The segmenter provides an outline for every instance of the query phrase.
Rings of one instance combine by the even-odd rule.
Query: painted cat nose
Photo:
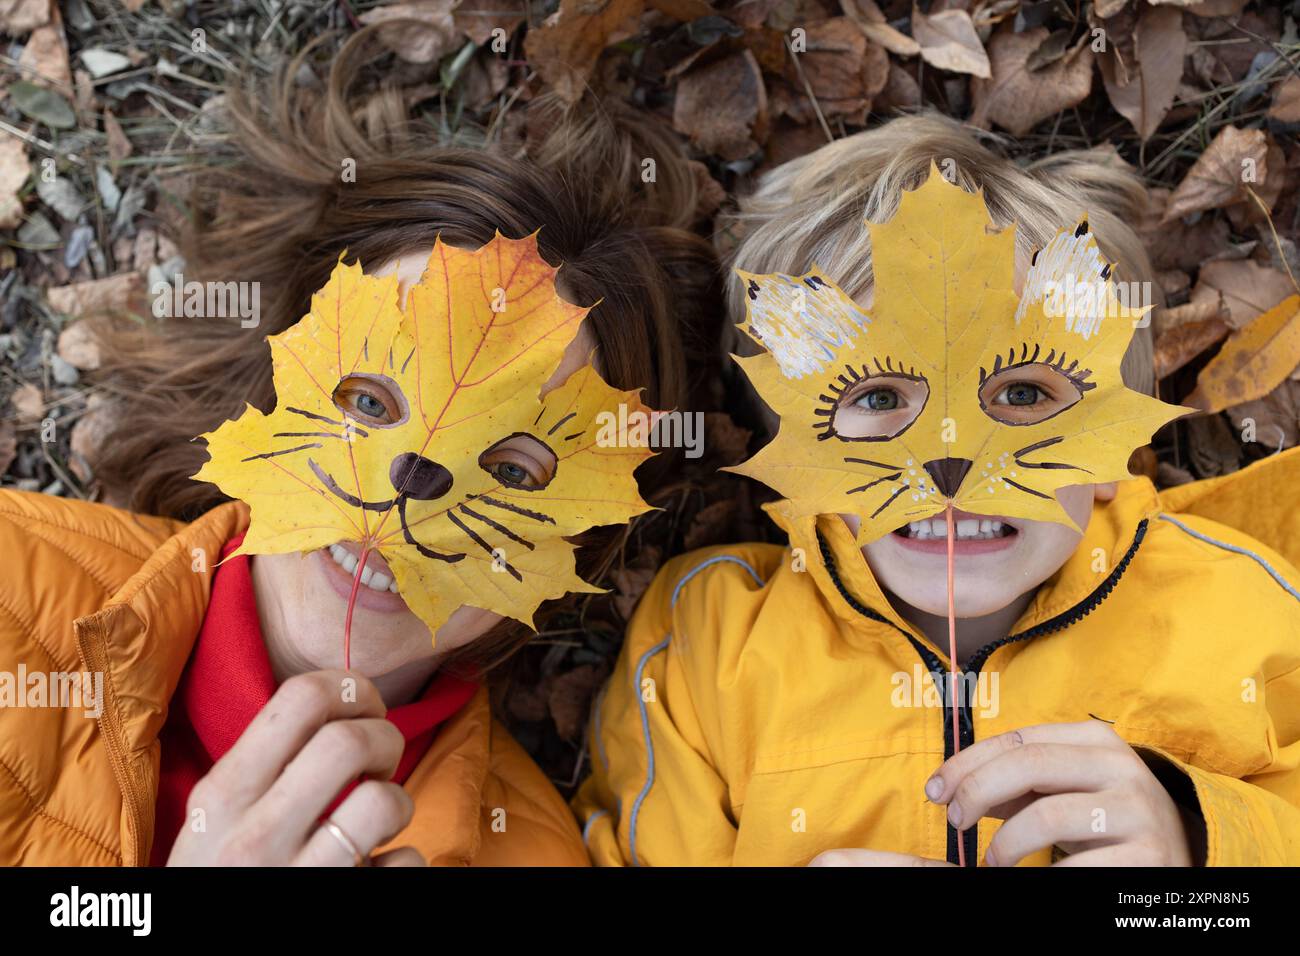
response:
[[[449,491],[454,480],[448,469],[439,464],[412,452],[407,452],[396,456],[390,466],[390,481],[396,491],[410,499],[423,500],[431,500],[441,497]]]
[[[974,463],[970,459],[952,458],[930,460],[924,465],[924,469],[930,476],[941,494],[949,498],[954,497],[962,482]]]

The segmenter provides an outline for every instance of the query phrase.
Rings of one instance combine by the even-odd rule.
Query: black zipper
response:
[[[973,718],[966,690],[977,679],[981,669],[991,655],[1002,646],[1052,633],[1076,624],[1090,613],[1112,592],[1134,557],[1146,534],[1149,520],[1143,519],[1136,529],[1134,539],[1125,554],[1105,580],[1085,598],[1064,612],[1026,630],[986,644],[973,655],[960,677],[957,722],[962,749],[974,744]],[[947,691],[942,694],[945,760],[954,755],[951,687],[945,688],[950,676],[937,655],[907,632],[856,599],[844,586],[840,579],[827,541],[818,529],[817,535],[823,562],[835,587],[851,608],[869,619],[892,627],[905,636],[917,652],[938,686]],[[977,866],[977,824],[963,831],[967,866]],[[947,827],[947,861],[954,864],[960,860],[957,844],[958,832],[950,823]]]

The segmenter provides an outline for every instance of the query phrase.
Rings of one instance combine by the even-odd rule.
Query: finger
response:
[[[386,709],[378,691],[369,680],[352,672],[329,670],[297,675],[282,683],[265,707],[258,713],[233,746],[213,767],[207,776],[204,790],[214,792],[220,804],[236,812],[248,807],[266,793],[290,761],[324,724],[332,720],[384,716]]]
[[[1067,793],[1048,796],[1035,800],[1000,826],[991,840],[985,856],[985,865],[1006,867],[1013,866],[1032,854],[1058,844],[1081,846],[1119,842],[1120,836],[1105,829],[1107,814],[1104,806],[1111,794],[1081,793]]]
[[[372,858],[371,865],[377,867],[429,867],[428,863],[422,855],[412,847],[407,846],[386,852]]]
[[[247,811],[247,825],[263,839],[292,856],[298,852],[326,809],[344,787],[363,774],[376,777],[380,781],[388,780],[395,770],[405,744],[403,736],[392,723],[383,718],[332,721],[321,728],[293,759],[264,796]]]
[[[949,867],[954,865],[947,862],[907,854],[860,849],[839,849],[821,853],[810,862],[808,866],[830,867]]]
[[[1157,865],[1154,852],[1140,844],[1132,842],[1119,842],[1111,845],[1099,847],[1068,855],[1052,865],[1056,867],[1128,867]]]
[[[999,816],[1015,809],[1012,802],[1031,794],[1053,794],[1079,791],[1094,792],[1108,788],[1116,783],[1128,765],[1127,756],[1121,751],[1102,748],[1059,744],[1026,744],[1015,749],[1006,751],[978,767],[963,778],[948,804],[948,820],[956,827],[968,827],[984,816]]]
[[[1007,752],[1032,743],[1056,743],[1086,746],[1102,746],[1118,738],[1108,724],[1096,719],[1077,723],[1043,724],[1023,728],[978,741],[948,759],[926,783],[924,792],[934,803],[947,803],[963,779],[978,767]]]
[[[392,839],[406,827],[412,816],[415,803],[399,784],[370,780],[363,783],[350,793],[329,818],[351,841],[361,854],[368,856],[371,851]],[[355,864],[353,854],[326,826],[320,826],[312,834],[295,860],[295,866],[351,866]]]

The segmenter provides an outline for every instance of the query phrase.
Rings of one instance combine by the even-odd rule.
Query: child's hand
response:
[[[979,741],[945,762],[926,785],[926,795],[936,803],[947,804],[949,822],[963,828],[988,815],[1005,821],[993,837],[985,857],[985,865],[1011,866],[1034,852],[1056,845],[1070,855],[1058,865],[1135,866],[1190,866],[1193,862],[1189,841],[1178,807],[1138,754],[1103,721],[1093,720],[1078,723],[1037,725]]]

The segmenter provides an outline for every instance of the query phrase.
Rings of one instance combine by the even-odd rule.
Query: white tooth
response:
[[[979,531],[979,523],[978,519],[964,519],[956,521],[957,537],[967,538],[975,536]]]
[[[914,538],[919,536],[921,529],[925,526],[920,522],[914,522],[909,522],[908,528],[909,530],[909,536]]]
[[[379,591],[388,590],[390,584],[392,580],[388,575],[375,571],[369,581],[362,581],[372,588]]]
[[[342,566],[347,573],[352,574],[355,570],[359,561],[356,556],[350,553],[348,553],[342,562]]]
[[[336,562],[341,564],[347,552],[338,544],[334,544],[329,547],[329,551],[332,557]]]
[[[983,535],[989,533],[992,529],[992,521],[985,519],[980,521],[980,531]]]
[[[1003,526],[1001,522],[997,521],[990,521],[990,531],[995,535],[1001,535]]]
[[[931,533],[936,537],[947,537],[947,523],[946,519],[937,519],[930,521]]]
[[[398,589],[396,585],[395,581],[394,581],[388,585],[388,589],[391,593],[398,594]]]
[[[374,569],[367,566],[361,573],[361,583],[364,585],[369,586],[374,575],[375,574]]]

